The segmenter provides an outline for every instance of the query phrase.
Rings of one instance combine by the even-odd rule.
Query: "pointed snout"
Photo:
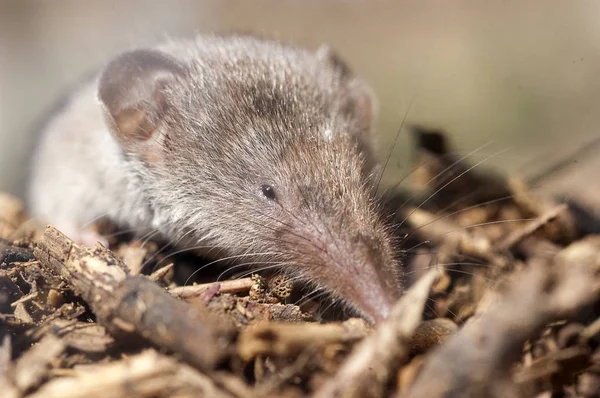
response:
[[[387,318],[402,292],[402,286],[400,277],[401,271],[401,266],[396,259],[391,245],[387,239],[374,235],[357,233],[351,240],[351,249],[347,252],[345,271],[352,282],[349,293],[356,308],[372,323],[379,323]]]
[[[381,283],[377,278],[369,280],[365,280],[361,285],[354,293],[354,304],[369,322],[376,324],[386,319],[391,311],[392,308],[400,296],[400,290],[391,289],[386,282]]]

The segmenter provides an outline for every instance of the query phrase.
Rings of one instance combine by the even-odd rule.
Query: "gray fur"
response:
[[[76,93],[69,105],[48,124],[37,152],[30,187],[29,205],[34,216],[45,217],[55,224],[82,228],[94,218],[104,215],[123,227],[134,227],[141,231],[158,230],[164,237],[185,246],[210,245],[219,256],[240,256],[255,253],[271,253],[247,257],[254,262],[281,263],[282,268],[340,297],[371,320],[383,319],[401,292],[400,268],[395,258],[391,235],[376,213],[372,184],[373,100],[367,86],[349,72],[336,55],[329,58],[326,51],[310,52],[250,37],[199,36],[195,40],[170,42],[157,47],[185,72],[159,75],[162,84],[155,90],[143,90],[133,101],[155,130],[149,141],[130,140],[118,127],[118,105],[129,100],[115,97],[114,90],[127,97],[128,89],[106,89],[101,102],[97,93],[111,76],[102,75]],[[267,199],[260,188],[266,184],[275,188],[276,200]]]

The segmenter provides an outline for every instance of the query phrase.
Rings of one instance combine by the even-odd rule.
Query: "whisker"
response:
[[[493,155],[491,155],[482,160],[483,161],[478,162],[452,179],[434,192],[430,195],[423,201],[414,209],[413,209],[411,213],[406,216],[399,226],[402,226],[407,219],[416,211],[421,208],[424,204],[452,183],[476,167],[480,165],[486,161],[492,158],[496,155],[508,150],[508,148],[500,151]]]
[[[142,248],[146,247],[145,246],[149,241],[151,239],[159,233],[158,229],[153,229],[155,230],[152,230],[140,238],[139,240],[142,241],[142,242],[140,246]]]
[[[254,221],[244,217],[242,217],[242,219],[259,227],[268,229],[274,232],[278,232],[275,228],[269,227],[268,226]],[[296,233],[292,231],[288,231],[290,234],[295,236],[307,242],[312,244],[312,242],[307,238]],[[294,242],[287,242],[291,244]],[[280,221],[275,219],[274,219],[276,221]]]
[[[554,162],[544,169],[528,177],[525,181],[530,185],[536,185],[542,182],[546,179],[563,171],[573,164],[573,161],[577,159],[580,161],[591,155],[596,155],[597,151],[600,147],[600,138],[593,138],[592,140],[581,146],[573,152],[565,157]],[[530,162],[529,166],[534,162]]]
[[[461,230],[477,227],[489,225],[501,224],[515,222],[534,221],[538,219],[539,218],[521,218],[519,219],[515,219],[501,220],[478,223],[460,227],[443,233],[435,236],[437,237],[444,236],[451,233]]]
[[[417,165],[412,167],[410,171],[406,172],[400,179],[398,182],[391,187],[387,188],[385,192],[392,191],[392,192],[405,181],[408,177],[421,168],[425,167],[432,163],[435,159],[427,159],[424,163],[420,163]],[[447,172],[459,163],[463,161],[468,157],[475,157],[479,153],[475,153],[483,149],[487,145],[492,143],[495,141],[490,141],[483,146],[479,148],[450,165],[437,175],[429,180],[423,185],[427,185],[434,180],[442,175]],[[455,151],[450,151],[445,153],[445,155],[454,156],[462,156],[461,152]],[[416,194],[407,200],[408,203]],[[470,192],[468,195],[474,194],[476,192]],[[502,158],[501,156],[497,156],[497,158]],[[461,200],[465,197],[458,199]],[[482,156],[488,156],[483,154]]]
[[[432,243],[432,239],[434,238],[440,238],[451,233],[466,229],[471,228],[489,225],[501,224],[515,222],[534,221],[538,218],[521,218],[519,219],[500,220],[473,224],[456,228],[452,230],[439,234],[433,236],[430,239],[420,242],[408,249],[403,250],[403,252],[407,253],[423,245],[428,243]]]
[[[492,266],[496,267],[496,265],[490,264],[483,259],[464,253],[459,253],[458,256],[479,264],[483,265]],[[435,248],[437,249],[425,250],[411,254],[412,257],[416,257],[421,255],[425,255],[438,254],[439,249]],[[409,250],[406,250],[405,253],[409,253]]]
[[[102,234],[101,236],[105,238],[115,237],[119,236],[124,235],[135,232],[139,229],[135,228],[129,228],[131,229],[119,230],[118,231],[108,234]]]
[[[410,252],[410,251],[415,249],[423,245],[430,243],[433,243],[429,240],[424,240],[413,246],[408,249],[403,249],[403,252]]]
[[[300,188],[296,179],[294,179],[294,183],[296,186],[296,188],[300,194],[303,200],[303,202],[306,208],[309,209],[309,203],[305,195],[303,190],[301,189]],[[314,229],[320,234],[322,234],[322,233],[312,221],[309,217],[309,222]],[[290,214],[292,213],[291,211]]]
[[[336,262],[336,260],[329,252],[318,245],[317,246],[314,242],[307,238],[291,231],[287,231],[292,235],[296,236],[309,244],[311,248],[315,248],[322,253],[333,262]],[[277,232],[274,228],[255,222],[244,217],[243,219],[260,227],[268,229]],[[291,246],[297,245],[297,243],[293,242],[286,241],[282,239],[279,240],[283,242],[287,243]],[[273,238],[268,238],[271,239]]]
[[[336,305],[338,305],[340,300],[334,297],[332,297],[330,301],[329,299],[329,304],[324,308],[319,308],[319,315],[322,316],[331,308]]]
[[[171,252],[161,260],[161,262],[165,260],[178,254],[179,254],[196,250],[201,249],[210,248],[214,246],[208,245],[196,245],[198,246],[193,246],[184,248]]]
[[[196,270],[188,277],[184,283],[184,287],[188,284],[192,277],[202,270],[209,266],[213,265],[217,263],[234,259],[242,258],[247,257],[267,255],[274,254],[279,254],[275,252],[260,252],[258,253],[250,253],[238,255],[229,256],[219,259],[210,262],[200,267]]]
[[[310,293],[298,299],[294,305],[298,305],[296,306],[301,307],[303,306],[310,301],[316,301],[320,298],[329,294],[329,292],[321,288],[318,288]],[[301,302],[299,301],[302,300]]]
[[[425,305],[435,316],[435,318],[440,318],[440,317],[437,311],[430,305],[426,302]],[[436,302],[435,299],[431,298],[427,298],[427,301],[431,301],[435,303]]]
[[[267,214],[263,212],[258,211],[258,213],[262,216],[267,218],[271,220],[279,223],[291,229],[293,229],[293,226],[278,219]]]
[[[322,226],[325,228],[328,233],[330,238],[333,242],[337,249],[341,251],[339,247],[336,238],[335,240],[331,232],[331,231],[321,217],[319,212],[314,212],[318,216]],[[307,209],[309,208],[309,203],[303,191],[298,184],[295,179],[295,184],[300,194]],[[321,235],[323,234],[312,221],[309,216],[309,222],[314,229]],[[328,253],[325,249],[321,251],[326,254],[332,261],[335,261]],[[314,247],[314,243],[307,239],[311,243]]]
[[[158,267],[168,259],[174,256],[182,253],[189,252],[200,249],[210,249],[215,247],[211,245],[197,245],[199,246],[195,246],[183,248],[170,253],[166,256],[161,259],[157,264],[156,267]]]
[[[423,164],[419,164],[414,166],[408,171],[401,176],[400,179],[397,183],[392,186],[387,188],[381,196],[384,197],[386,196],[388,192],[394,192],[396,188],[402,184],[406,179],[418,170],[430,164],[432,161],[430,158],[428,161]]]
[[[216,282],[220,281],[221,277],[235,269],[245,267],[249,265],[262,264],[274,264],[250,270],[236,277],[235,279],[243,278],[252,274],[260,272],[265,270],[274,268],[282,266],[282,262],[278,261],[258,261],[254,262],[249,262],[237,264],[226,269],[216,278]]]
[[[435,266],[444,266],[442,267],[452,266],[469,265],[484,268],[492,268],[496,266],[494,264],[477,262],[450,262],[448,263],[438,263],[434,265],[430,265],[422,268],[423,269],[430,269],[434,267]]]
[[[169,246],[175,246],[180,243],[182,239],[183,239],[189,234],[195,230],[190,230],[184,234],[178,239],[174,242],[172,241],[164,245],[158,250],[142,264],[142,269],[155,258],[160,254],[166,250]],[[205,247],[197,247],[193,250],[196,250]]]
[[[282,268],[282,267],[290,265],[291,263],[279,261],[277,262],[263,262],[260,264],[273,264],[275,265],[264,266],[266,267],[255,268],[253,269],[236,276],[236,279],[243,278],[244,278],[252,274],[275,268]]]
[[[438,218],[436,218],[424,224],[417,227],[407,234],[405,238],[406,239],[410,238],[413,234],[417,232],[421,229],[436,222],[473,209],[506,200],[510,199],[514,197],[514,195],[508,195],[503,197],[491,200],[464,208],[450,213]],[[443,210],[435,214],[437,215],[443,212]]]
[[[413,95],[405,112],[399,128],[398,127],[397,133],[394,140],[387,157],[377,179],[377,182],[375,186],[375,191],[378,191],[385,171],[390,160],[401,133],[411,109],[417,97],[419,90],[417,90]]]
[[[459,322],[459,324],[464,324],[465,321],[459,318],[458,315],[448,308],[446,306],[445,310],[451,315],[455,318],[455,320]],[[427,306],[428,308],[432,310],[432,311],[436,316],[438,318],[440,317],[438,313],[433,308],[428,305]],[[435,303],[435,299],[431,298],[426,299]]]
[[[454,167],[459,164],[486,147],[493,143],[495,141],[489,141],[472,151],[458,159],[450,165],[445,168],[437,174],[429,179],[424,185],[427,186],[433,181],[444,174],[449,171]],[[460,177],[468,172],[480,164],[499,154],[504,151],[500,151],[493,155],[489,156],[460,174],[454,179],[449,182],[436,191],[429,197],[422,202],[418,209],[423,205],[430,199],[436,195],[440,191]],[[397,209],[402,209],[408,202],[417,196],[417,193],[412,193]]]
[[[93,218],[87,222],[82,225],[81,229],[83,230],[89,227],[97,221],[107,216],[108,214],[109,213],[104,213],[100,215]]]
[[[444,267],[443,269],[448,272],[452,272],[464,274],[474,277],[478,277],[483,279],[487,281],[486,282],[490,283],[494,282],[494,279],[489,278],[479,274],[480,273],[471,272],[459,269],[453,268],[446,268]],[[433,269],[440,265],[436,265],[434,266],[430,266],[421,268],[420,270],[426,270]],[[409,275],[416,272],[417,271],[413,271],[406,273],[406,275]]]

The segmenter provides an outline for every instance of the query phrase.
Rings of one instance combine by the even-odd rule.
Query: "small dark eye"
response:
[[[261,189],[264,196],[270,200],[274,200],[276,199],[276,195],[275,190],[272,186],[268,185],[262,185]]]

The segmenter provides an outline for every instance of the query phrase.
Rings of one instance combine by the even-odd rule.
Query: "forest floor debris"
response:
[[[307,295],[302,287],[275,273],[240,274],[222,278],[223,268],[193,276],[203,260],[153,242],[139,241],[99,224],[111,248],[99,244],[90,248],[77,245],[58,230],[28,219],[21,201],[1,193],[0,199],[0,396],[8,398],[55,397],[416,397],[600,397],[600,234],[600,221],[578,203],[564,203],[533,193],[521,179],[501,176],[454,155],[443,133],[416,128],[417,149],[410,190],[396,190],[385,198],[400,241],[409,288],[396,304],[387,320],[376,326],[342,312],[324,298]]]

